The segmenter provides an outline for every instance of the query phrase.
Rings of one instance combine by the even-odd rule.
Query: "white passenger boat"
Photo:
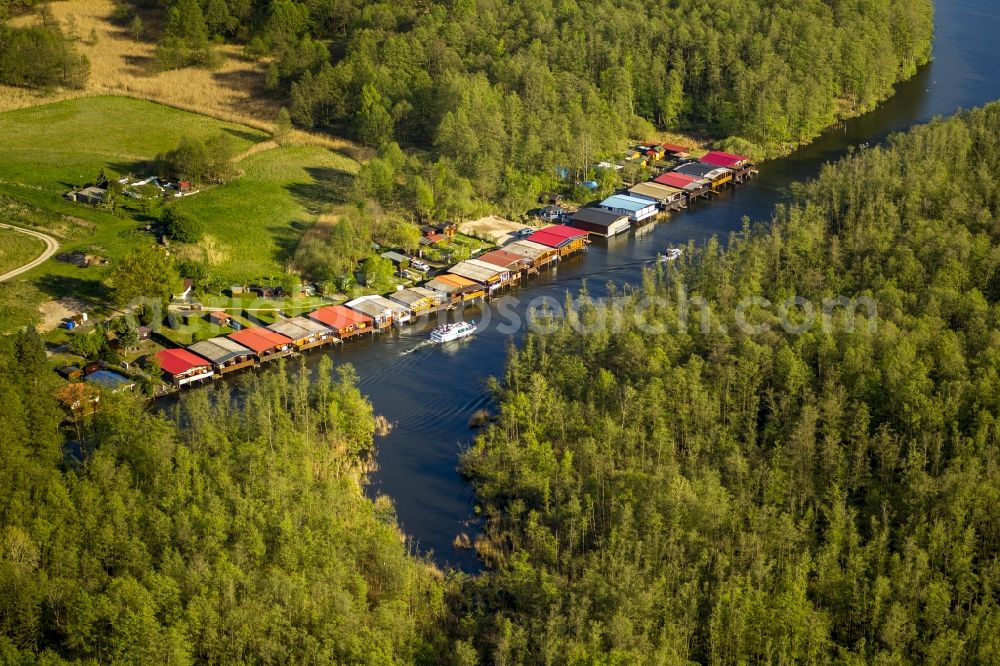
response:
[[[430,335],[430,341],[437,343],[444,343],[463,338],[474,334],[477,330],[474,322],[462,322],[448,324],[435,328]]]
[[[681,257],[683,251],[679,248],[670,248],[662,255],[660,260],[663,262],[673,261]]]

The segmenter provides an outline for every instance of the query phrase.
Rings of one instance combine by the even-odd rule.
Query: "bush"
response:
[[[187,137],[183,138],[175,149],[159,155],[157,159],[161,175],[201,183],[222,183],[232,178],[235,172],[231,162],[237,152],[231,137],[225,134],[220,134],[204,142],[199,139]]]
[[[200,240],[204,232],[204,227],[199,220],[186,211],[173,207],[167,207],[163,214],[161,220],[165,233],[172,239],[180,242],[195,243]]]

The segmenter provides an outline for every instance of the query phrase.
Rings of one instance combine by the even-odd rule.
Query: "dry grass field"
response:
[[[247,58],[239,46],[221,45],[214,47],[220,58],[220,66],[213,70],[193,68],[159,72],[155,60],[155,41],[145,38],[136,42],[125,28],[112,22],[113,3],[109,0],[67,0],[51,4],[52,12],[67,32],[78,36],[77,46],[91,61],[91,74],[85,90],[66,90],[47,93],[0,85],[0,111],[13,110],[88,95],[120,95],[154,102],[268,132],[273,131],[279,105],[274,99],[264,94],[265,63]],[[296,130],[284,139],[286,143],[319,146],[345,152],[355,159],[365,159],[368,155],[366,150],[342,138]],[[150,34],[156,26],[156,13],[146,13],[141,16]],[[35,14],[14,19],[11,23],[22,24],[39,20]]]

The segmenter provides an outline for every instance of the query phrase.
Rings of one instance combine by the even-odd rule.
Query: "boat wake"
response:
[[[434,344],[431,340],[424,340],[419,343],[415,346],[411,348],[403,350],[400,355],[407,355],[415,352],[423,348],[430,346]]]

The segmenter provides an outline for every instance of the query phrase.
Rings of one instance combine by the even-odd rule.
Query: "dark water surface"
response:
[[[569,260],[513,293],[523,303],[515,312],[523,317],[523,304],[544,295],[562,301],[567,291],[575,294],[586,279],[589,291],[600,296],[606,283],[637,283],[643,266],[666,248],[739,230],[743,215],[755,220],[768,220],[773,207],[784,199],[791,183],[814,177],[824,163],[843,157],[849,147],[882,142],[888,134],[941,115],[1000,99],[1000,0],[941,0],[937,4],[935,60],[911,80],[899,86],[896,95],[876,111],[830,130],[816,141],[785,159],[764,164],[757,179],[646,229],[603,243],[594,243],[586,255]],[[358,370],[362,391],[395,427],[390,435],[377,441],[379,471],[372,477],[371,494],[386,493],[394,499],[400,523],[421,552],[433,551],[437,563],[475,572],[480,565],[472,552],[454,549],[451,542],[460,531],[475,535],[472,491],[456,471],[458,453],[474,436],[467,423],[474,410],[491,406],[485,387],[487,377],[502,375],[508,341],[521,337],[492,325],[472,339],[442,346],[422,346],[407,354],[426,337],[417,331],[347,345],[330,353],[336,363],[351,362]],[[484,313],[469,311],[465,318],[481,320]],[[314,353],[307,362],[314,365],[320,357]],[[494,321],[505,319],[492,310]]]

